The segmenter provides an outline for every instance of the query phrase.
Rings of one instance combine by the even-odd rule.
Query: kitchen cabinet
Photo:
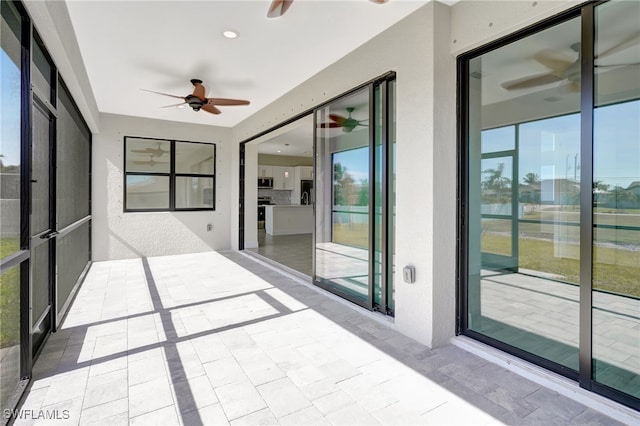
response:
[[[298,166],[300,178],[302,180],[309,180],[313,179],[313,167],[309,166]]]
[[[294,167],[290,167],[272,166],[273,172],[273,190],[294,190],[294,177],[295,169]]]
[[[256,176],[260,178],[265,177],[275,177],[274,175],[273,166],[263,165],[258,165],[258,176]]]

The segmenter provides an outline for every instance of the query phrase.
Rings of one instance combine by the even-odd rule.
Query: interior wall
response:
[[[229,138],[230,129],[213,126],[199,125],[108,114],[100,114],[101,130],[93,139],[92,173],[93,177],[92,190],[93,197],[92,204],[92,256],[95,261],[189,253],[230,249],[230,187],[232,181],[237,181],[237,173],[231,174]],[[216,211],[155,212],[151,213],[123,213],[123,194],[124,178],[123,161],[125,136],[133,136],[216,143]],[[207,231],[207,224],[212,224],[212,231]]]

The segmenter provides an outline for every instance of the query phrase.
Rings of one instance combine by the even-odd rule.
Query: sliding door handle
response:
[[[57,231],[51,231],[39,237],[42,239],[49,239],[53,238],[58,235],[59,235],[59,232]]]

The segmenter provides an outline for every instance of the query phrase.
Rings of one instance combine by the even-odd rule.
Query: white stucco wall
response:
[[[200,252],[230,248],[230,186],[232,180],[237,180],[238,173],[231,175],[229,138],[230,130],[226,128],[173,122],[107,114],[100,114],[100,133],[93,136],[92,181],[92,256],[94,261]],[[133,136],[216,143],[216,211],[141,213],[123,213],[123,166],[124,136]],[[214,228],[208,233],[206,224],[211,224]]]

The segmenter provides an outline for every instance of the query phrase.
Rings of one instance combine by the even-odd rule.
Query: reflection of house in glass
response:
[[[634,181],[626,188],[619,186],[611,187],[610,185],[602,184],[598,186],[594,187],[594,202],[597,207],[617,209],[640,209],[640,181]]]
[[[519,189],[519,201],[523,203],[561,205],[579,205],[580,182],[570,179],[544,179],[539,182],[528,184],[520,184]]]
[[[164,176],[141,176],[131,175],[127,177],[127,205],[131,208],[167,208],[169,205],[169,178]]]

